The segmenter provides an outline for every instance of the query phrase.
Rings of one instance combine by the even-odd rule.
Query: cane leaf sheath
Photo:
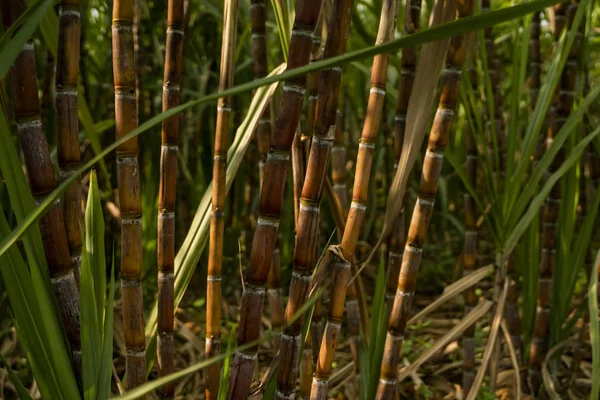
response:
[[[122,144],[116,149],[119,202],[121,217],[121,276],[123,303],[123,326],[126,349],[126,389],[135,388],[146,381],[145,364],[145,347],[143,301],[141,277],[142,273],[142,215],[140,173],[137,155],[138,145],[136,137]],[[113,6],[112,31],[113,72],[114,76],[116,138],[121,138],[136,128],[138,124],[135,73],[135,62],[133,44],[133,28],[134,2],[125,0],[115,0]]]
[[[271,146],[265,165],[259,205],[259,214],[246,273],[244,290],[242,295],[240,319],[238,334],[238,346],[257,340],[260,333],[260,320],[264,302],[265,286],[277,238],[289,161],[291,144],[300,119],[301,109],[306,87],[306,75],[287,80],[284,85],[278,114],[271,139]],[[313,34],[321,6],[321,0],[299,0],[290,42],[288,61],[288,70],[307,65],[310,58]],[[228,399],[247,399],[258,350],[254,347],[242,352],[237,352],[232,363],[228,393]]]
[[[431,130],[423,163],[422,174],[418,195],[409,228],[398,281],[398,285],[389,321],[380,378],[377,393],[377,399],[393,399],[396,391],[397,375],[404,335],[416,284],[418,270],[430,220],[433,213],[434,201],[438,186],[442,167],[444,150],[449,140],[450,132],[455,116],[459,91],[461,71],[465,58],[468,45],[468,35],[464,34],[451,39],[446,62],[446,66],[442,74],[440,99]],[[457,13],[459,18],[473,15],[473,0],[460,0],[457,4]]]
[[[311,280],[311,276],[317,260],[317,249],[320,224],[319,217],[321,200],[335,131],[337,103],[342,70],[338,67],[321,70],[318,86],[319,95],[315,107],[315,117],[312,131],[313,135],[306,167],[306,172],[300,200],[293,264],[293,270],[290,285],[290,293],[285,315],[287,323],[299,311],[306,301]],[[281,339],[280,354],[282,362],[279,367],[277,397],[284,399],[290,399],[294,397],[300,359],[301,335],[303,318],[299,318],[292,324],[287,326]],[[345,50],[353,5],[353,0],[334,0],[323,57],[327,59],[338,55]]]
[[[158,301],[159,309],[157,355],[159,374],[162,377],[174,372],[174,355],[175,351],[174,338],[174,269],[175,247],[175,221],[177,162],[177,157],[179,141],[179,115],[175,115],[162,122],[160,173],[160,180],[158,206],[158,232],[157,241],[158,279]],[[184,13],[183,0],[168,0],[165,65],[163,83],[163,112],[179,105],[182,68],[184,29]],[[159,391],[162,397],[172,398],[174,394],[174,384],[170,383],[163,386]]]

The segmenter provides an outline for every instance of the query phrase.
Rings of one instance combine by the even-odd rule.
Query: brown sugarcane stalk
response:
[[[77,90],[79,67],[81,25],[79,0],[62,0],[59,9],[59,36],[57,49],[56,88],[56,103],[57,153],[60,181],[64,180],[71,176],[79,167],[81,158],[79,146],[79,125],[77,101]],[[82,235],[81,190],[80,183],[77,181],[64,192],[64,212],[65,224],[71,257],[76,279],[79,281],[79,272],[81,264]]]
[[[277,244],[273,254],[267,282],[267,296],[270,312],[272,329],[275,331],[280,332],[285,320],[284,315],[284,304],[282,299],[281,276],[280,251]],[[276,353],[280,345],[280,336],[274,336],[273,345],[274,353]]]
[[[240,319],[238,331],[238,346],[257,340],[260,334],[260,323],[265,291],[265,286],[277,238],[292,142],[300,119],[302,102],[306,87],[306,75],[285,81],[274,131],[271,140],[271,147],[266,161],[261,192],[258,218],[245,279],[245,284],[242,296]],[[295,19],[289,48],[288,69],[294,69],[308,64],[311,50],[313,34],[321,6],[321,0],[299,0],[297,5]],[[257,357],[257,346],[235,354],[231,367],[228,394],[229,399],[247,399]]]
[[[11,70],[11,78],[15,119],[33,197],[40,201],[56,188],[56,182],[48,145],[43,129],[38,96],[38,82],[36,72],[34,45],[33,40],[28,40],[15,60]],[[67,233],[60,204],[56,202],[40,220],[39,224],[53,290],[56,297],[61,318],[71,350],[76,375],[81,384],[81,356],[79,292],[70,255]],[[4,26],[7,30],[26,10],[27,6],[24,0],[0,1]]]
[[[417,57],[417,47],[407,47],[402,50],[401,73],[398,91],[398,97],[393,135],[394,157],[394,172],[396,171],[401,155],[406,126],[406,114],[414,80]],[[388,314],[391,313],[391,308],[395,294],[406,237],[405,228],[405,219],[404,210],[402,210],[395,223],[388,241],[387,273],[386,282],[386,300],[388,308]],[[421,0],[407,0],[405,7],[404,34],[408,35],[416,32],[420,26]]]
[[[227,153],[229,142],[229,131],[231,108],[231,97],[221,97],[217,104],[217,117],[214,147],[213,168],[212,205],[210,228],[207,282],[207,309],[205,355],[207,360],[220,354],[221,340],[221,277],[223,249],[225,199],[227,190],[226,185]],[[226,0],[224,6],[219,91],[225,90],[233,86],[235,65],[238,0]],[[206,385],[205,393],[206,399],[217,399],[220,382],[220,363],[216,363],[207,368],[205,381]]]
[[[308,157],[312,138],[314,131],[314,127],[316,115],[316,111],[319,89],[320,75],[320,71],[315,71],[308,74],[307,81],[307,118],[306,127],[301,138],[304,158],[304,163],[308,162]],[[324,14],[322,9],[318,19],[313,38],[311,53],[311,58],[310,62],[316,62],[322,59],[323,53],[321,46],[322,40],[323,22]],[[325,8],[324,3],[321,4],[322,8]]]
[[[146,381],[145,361],[145,343],[142,286],[142,210],[137,138],[133,138],[117,147],[118,190],[121,215],[121,278],[123,302],[123,325],[126,350],[126,390],[133,389]],[[112,26],[112,43],[115,104],[116,138],[120,139],[138,126],[138,115],[136,95],[135,66],[133,39],[134,2],[124,0],[115,0],[113,5]]]
[[[179,142],[179,129],[180,115],[175,115],[162,122],[160,173],[160,180],[158,206],[158,224],[157,247],[158,273],[158,305],[159,309],[158,324],[157,358],[160,377],[168,375],[174,372],[174,355],[175,351],[174,336],[174,269],[175,247],[175,220],[177,171],[177,157]],[[163,112],[180,105],[180,91],[184,37],[184,11],[183,0],[168,0],[165,65],[163,84]],[[170,383],[163,386],[159,391],[161,397],[172,398],[174,394],[174,383]]]
[[[468,46],[469,34],[465,34],[451,38],[445,68],[442,75],[440,99],[431,130],[423,163],[422,174],[418,195],[409,228],[398,281],[398,286],[389,322],[377,394],[377,399],[393,399],[396,393],[397,373],[406,325],[415,291],[418,269],[420,264],[422,252],[434,206],[434,201],[440,178],[444,150],[448,142],[457,106],[461,72]],[[457,16],[460,18],[472,15],[474,6],[473,0],[458,0],[457,5]]]
[[[346,148],[343,129],[343,118],[341,110],[337,109],[337,120],[333,146],[331,152],[331,177],[333,184],[334,193],[337,200],[341,206],[346,219],[349,207],[348,194],[346,183]]]
[[[533,336],[530,348],[530,358],[529,383],[534,395],[537,395],[542,383],[540,369],[547,350],[549,329],[548,325],[551,300],[552,281],[556,243],[557,224],[561,199],[561,186],[558,182],[552,189],[543,207],[541,241],[542,248],[540,261],[538,294]],[[549,126],[546,139],[547,149],[564,124],[570,113],[574,100],[574,94],[576,75],[578,67],[577,62],[581,47],[581,35],[578,35],[578,39],[574,41],[561,77],[560,84],[554,97],[549,116]],[[554,6],[555,18],[554,40],[558,41],[564,29],[570,29],[576,11],[579,3],[575,1],[571,3],[560,3]],[[548,169],[548,173],[552,174],[562,165],[565,155],[565,150],[563,146],[559,151]]]
[[[464,196],[465,218],[465,233],[462,262],[463,262],[463,275],[465,276],[473,272],[476,267],[477,235],[477,209],[474,198],[466,190]],[[474,337],[476,325],[474,324],[465,330],[462,340],[463,360],[463,389],[464,393],[469,393],[476,375],[475,342]],[[468,179],[473,188],[477,188],[477,179],[478,155],[474,132],[468,123],[466,126],[466,150],[467,154],[466,169]],[[465,315],[469,313],[477,304],[478,298],[475,292],[475,287],[471,287],[464,292],[465,308]],[[477,69],[471,66],[468,70],[471,86],[470,90],[477,94],[478,86]]]
[[[387,71],[389,54],[381,54],[374,57],[366,117],[361,135],[357,160],[352,200],[339,250],[336,256],[339,260],[336,264],[331,292],[331,301],[329,309],[328,319],[321,345],[311,392],[311,399],[325,399],[327,395],[328,380],[332,370],[332,366],[336,344],[339,336],[346,295],[348,279],[350,274],[350,262],[354,257],[356,246],[364,220],[367,205],[368,189],[376,137],[380,123],[387,79]],[[382,4],[379,27],[376,44],[385,43],[393,38],[398,8],[398,2],[394,0],[385,0]]]
[[[300,202],[293,262],[293,271],[290,284],[290,294],[286,309],[286,322],[289,322],[304,304],[307,298],[313,270],[317,261],[317,247],[319,240],[319,225],[320,204],[324,183],[327,176],[327,167],[334,138],[337,104],[342,71],[340,67],[321,70],[313,133]],[[301,336],[303,317],[287,326],[281,339],[280,354],[282,362],[279,367],[277,397],[283,399],[293,399],[295,395],[295,388],[300,358]],[[353,5],[353,0],[334,0],[333,9],[329,23],[329,31],[323,56],[325,59],[337,56],[345,50]]]

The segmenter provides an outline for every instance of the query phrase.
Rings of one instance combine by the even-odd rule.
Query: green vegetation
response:
[[[0,78],[0,398],[90,399],[179,398],[234,399],[385,399],[598,398],[600,391],[600,327],[599,316],[600,232],[600,9],[594,0],[539,0],[524,2],[457,0],[165,0],[13,0],[1,2]]]

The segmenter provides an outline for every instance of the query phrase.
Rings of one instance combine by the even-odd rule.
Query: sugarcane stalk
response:
[[[123,325],[126,350],[126,390],[133,389],[146,381],[145,361],[145,342],[142,285],[142,210],[137,138],[133,138],[117,147],[118,190],[121,215],[121,279],[123,302]],[[135,66],[133,39],[133,31],[134,3],[131,1],[115,0],[113,5],[112,26],[112,44],[115,99],[115,108],[116,138],[120,139],[138,126],[138,115],[136,95]]]
[[[79,146],[79,134],[77,98],[77,90],[79,66],[81,25],[79,0],[62,0],[59,9],[59,19],[56,78],[56,105],[57,151],[60,181],[67,179],[79,168],[81,158]],[[79,281],[79,272],[81,264],[82,234],[82,209],[81,188],[78,180],[66,190],[64,196],[64,217],[72,263],[77,281]]]
[[[400,159],[406,126],[406,115],[414,81],[417,49],[416,47],[407,47],[402,49],[401,73],[399,81],[398,95],[393,136],[394,162],[393,169],[395,174]],[[393,232],[388,238],[386,289],[386,301],[389,315],[393,303],[406,239],[404,210],[403,209],[394,224]],[[421,0],[407,0],[405,7],[404,34],[408,35],[416,32],[420,28]]]
[[[315,109],[316,116],[314,121],[312,141],[306,167],[306,173],[301,194],[294,252],[293,267],[286,313],[286,323],[296,314],[306,301],[313,271],[317,261],[317,249],[320,224],[319,225],[320,203],[335,131],[337,102],[342,71],[340,67],[321,70],[318,88],[319,95]],[[283,399],[292,399],[295,394],[295,387],[300,359],[301,335],[303,318],[300,318],[287,326],[282,337],[280,349],[282,363],[279,367],[277,397]],[[337,56],[345,50],[353,5],[353,0],[335,0],[329,23],[329,31],[323,56],[325,59]]]
[[[49,147],[43,128],[40,107],[33,40],[29,39],[24,45],[11,67],[11,80],[15,120],[32,193],[36,200],[41,201],[56,188],[56,181],[50,157]],[[81,386],[81,355],[79,291],[69,250],[69,243],[61,206],[57,201],[40,220],[39,224],[53,291],[56,298],[60,315],[70,347],[76,375]],[[0,2],[4,26],[7,30],[26,11],[27,6],[24,0],[13,0]]]
[[[302,102],[306,87],[306,75],[285,81],[274,131],[271,140],[271,146],[265,165],[259,207],[259,215],[244,281],[245,285],[242,295],[238,335],[238,346],[257,340],[260,334],[260,322],[263,306],[266,282],[277,239],[291,146],[300,118]],[[314,29],[317,21],[321,5],[321,0],[299,0],[296,12],[289,49],[288,64],[290,70],[307,65],[309,61]],[[247,399],[257,357],[257,346],[245,350],[236,352],[231,367],[228,394],[229,399]]]
[[[213,167],[212,204],[210,228],[207,282],[207,309],[205,355],[207,360],[220,354],[221,344],[221,314],[222,284],[221,277],[223,253],[225,200],[227,191],[226,185],[227,151],[229,143],[229,131],[231,108],[231,98],[228,96],[219,98],[217,105],[217,116],[214,146]],[[232,87],[234,79],[238,5],[238,0],[226,0],[224,5],[219,92]],[[220,382],[220,363],[216,363],[207,368],[205,380],[206,386],[205,393],[206,399],[217,399]]]
[[[374,57],[371,78],[366,118],[364,123],[359,146],[352,200],[339,250],[334,274],[328,318],[320,349],[311,391],[311,399],[325,399],[327,395],[328,380],[332,370],[332,366],[336,344],[339,336],[346,295],[348,281],[350,274],[350,261],[353,260],[359,235],[364,221],[367,204],[368,188],[373,157],[375,142],[380,123],[387,79],[387,71],[389,54],[381,54]],[[382,4],[379,27],[376,44],[381,44],[393,39],[399,3],[395,0],[385,0]]]
[[[331,152],[331,178],[336,199],[342,207],[344,219],[347,217],[349,207],[348,194],[346,183],[346,148],[343,127],[343,118],[341,110],[339,108],[336,113],[337,114],[336,127],[333,146]]]
[[[281,276],[280,253],[278,246],[276,246],[273,255],[267,281],[267,296],[270,312],[272,329],[277,332],[280,332],[285,320],[284,313],[284,304],[282,299]],[[278,335],[273,337],[273,347],[275,354],[280,346],[280,336]]]
[[[469,34],[464,34],[451,38],[445,68],[442,74],[440,99],[431,130],[424,159],[418,195],[410,223],[399,276],[397,289],[389,322],[377,394],[377,399],[392,399],[396,396],[397,374],[406,326],[415,290],[418,271],[431,217],[433,213],[435,196],[437,192],[443,160],[443,153],[448,142],[457,107],[461,72],[468,48]],[[474,6],[473,0],[459,0],[457,4],[457,17],[461,18],[472,15]]]
[[[158,273],[158,333],[157,352],[158,370],[160,378],[174,372],[174,355],[175,351],[174,336],[174,269],[175,247],[175,220],[177,171],[177,156],[179,143],[180,115],[175,115],[163,121],[161,139],[160,180],[158,206],[158,224],[157,247]],[[165,63],[163,85],[163,112],[180,105],[180,91],[184,36],[184,11],[183,0],[169,0],[167,22]],[[165,398],[172,398],[174,394],[174,382],[162,386],[158,393]]]
[[[468,191],[465,191],[464,197],[465,219],[465,233],[462,262],[463,262],[463,275],[465,276],[473,272],[476,268],[477,234],[477,210],[475,201]],[[463,389],[464,393],[469,393],[476,375],[475,342],[474,337],[476,326],[475,324],[465,330],[462,340],[463,360]],[[466,150],[467,154],[466,169],[468,180],[473,188],[477,188],[477,178],[478,154],[475,139],[475,132],[473,132],[471,127],[468,123],[466,126]],[[478,300],[474,287],[471,287],[464,291],[465,311],[465,315],[469,313],[477,304]],[[473,66],[467,69],[469,75],[472,92],[477,93],[478,87],[477,71]]]
[[[552,189],[544,205],[542,214],[541,251],[538,285],[538,292],[533,335],[530,348],[529,383],[534,395],[538,395],[542,382],[540,370],[548,348],[549,332],[549,316],[551,301],[552,280],[557,242],[556,233],[561,200],[561,186],[558,182]],[[546,148],[550,147],[554,138],[561,129],[569,115],[574,102],[575,92],[575,83],[578,66],[577,60],[581,50],[581,34],[579,31],[569,53],[568,58],[561,76],[560,84],[554,96],[549,115],[549,125],[546,138]],[[560,3],[554,6],[555,18],[554,37],[556,43],[559,39],[564,29],[570,29],[579,3],[575,1],[571,3]],[[548,174],[554,173],[562,164],[565,158],[565,147],[559,150],[548,169]]]

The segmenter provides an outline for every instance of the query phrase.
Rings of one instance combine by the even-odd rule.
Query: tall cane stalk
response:
[[[238,346],[257,340],[260,334],[260,323],[263,306],[266,282],[277,239],[291,147],[300,118],[302,102],[306,87],[306,75],[288,80],[284,85],[279,111],[271,141],[271,147],[265,164],[261,192],[258,218],[245,279],[245,286],[242,294],[240,320],[238,332]],[[299,0],[290,42],[288,61],[288,70],[308,65],[313,34],[321,6],[321,0]],[[257,357],[257,346],[237,352],[231,366],[228,399],[247,399]]]
[[[414,80],[417,57],[417,47],[407,47],[402,50],[402,61],[398,92],[398,97],[393,135],[394,151],[394,163],[393,170],[396,170],[400,159],[406,126],[406,114]],[[391,313],[391,308],[395,294],[402,257],[406,239],[404,210],[402,210],[395,223],[388,241],[387,273],[386,282],[386,300],[388,308],[388,313]],[[404,34],[408,35],[416,32],[420,26],[421,0],[407,0],[405,7]]]
[[[463,271],[464,277],[474,271],[476,267],[477,235],[477,209],[474,199],[467,190],[464,195],[465,223],[465,234],[463,252]],[[462,340],[463,360],[463,389],[464,393],[469,393],[476,374],[475,343],[474,337],[476,325],[474,324],[465,330]],[[478,155],[475,138],[475,133],[470,125],[467,123],[466,132],[466,150],[467,154],[466,169],[468,180],[473,189],[477,187],[477,179]],[[465,309],[465,316],[477,305],[478,299],[473,286],[464,291]],[[471,85],[470,89],[472,93],[477,93],[478,89],[478,78],[477,70],[471,66],[468,70]]]
[[[348,281],[350,274],[350,262],[353,258],[357,243],[364,220],[367,204],[368,188],[375,144],[381,118],[387,80],[387,74],[389,54],[381,54],[374,57],[366,117],[361,135],[356,167],[356,171],[351,204],[339,250],[335,255],[338,259],[335,265],[328,319],[322,340],[311,392],[311,399],[325,399],[327,395],[328,381],[331,374],[335,349],[340,332]],[[379,27],[376,44],[381,44],[393,39],[398,9],[398,0],[385,0],[382,4]]]
[[[541,251],[538,285],[538,292],[533,335],[530,350],[530,367],[529,374],[530,384],[534,396],[538,392],[542,383],[540,370],[548,347],[549,333],[549,317],[551,301],[552,280],[557,242],[556,233],[561,200],[561,186],[558,182],[552,189],[544,205],[542,214]],[[576,77],[578,66],[577,60],[579,56],[582,41],[580,36],[574,41],[562,74],[559,86],[554,96],[549,117],[550,122],[546,138],[547,149],[564,124],[569,115],[574,102],[575,93],[574,93]],[[557,4],[554,8],[555,15],[554,38],[557,43],[565,29],[570,30],[578,5],[578,1]],[[563,146],[559,151],[548,169],[549,174],[554,173],[562,164],[565,158],[565,150]]]
[[[126,349],[126,389],[133,389],[146,381],[145,362],[145,345],[142,282],[142,212],[140,178],[140,169],[138,163],[138,146],[136,137],[120,145],[116,150],[119,200],[121,215],[121,278],[123,302],[123,325]],[[136,95],[135,64],[133,34],[134,1],[115,0],[113,5],[112,26],[112,43],[115,104],[116,138],[120,139],[138,126],[138,115]]]
[[[459,93],[461,71],[467,52],[469,34],[465,34],[451,38],[446,63],[441,80],[441,92],[423,163],[422,174],[418,195],[409,228],[398,281],[398,285],[389,322],[377,394],[377,399],[393,399],[396,393],[397,375],[405,330],[416,285],[418,271],[430,221],[432,215],[443,162],[445,148],[448,142],[456,111]],[[457,5],[457,17],[461,18],[472,15],[474,6],[473,0],[458,0]]]
[[[34,45],[33,40],[27,40],[11,68],[11,79],[15,119],[29,181],[34,198],[41,201],[57,187],[47,140],[43,130],[38,93],[38,82],[36,72]],[[62,209],[59,203],[55,203],[40,220],[39,224],[53,290],[56,297],[61,318],[71,350],[76,373],[81,384],[81,359],[80,316],[79,291],[69,250],[69,244]],[[24,0],[0,1],[4,26],[7,30],[26,10],[27,6]]]
[[[165,376],[174,372],[174,269],[175,247],[175,220],[177,169],[177,157],[179,142],[179,115],[175,115],[163,121],[162,125],[159,196],[158,205],[158,232],[157,241],[158,279],[158,305],[159,309],[157,355],[159,376]],[[184,11],[183,0],[169,0],[167,22],[165,63],[163,85],[163,112],[180,105],[180,86],[181,82],[184,35]],[[174,394],[174,384],[170,383],[163,386],[159,391],[161,396],[168,398],[172,398]]]
[[[79,146],[79,135],[77,97],[77,89],[79,68],[81,24],[79,0],[62,0],[59,9],[59,36],[57,49],[56,90],[56,105],[57,150],[60,181],[66,179],[78,169],[81,158]],[[79,271],[81,264],[82,234],[81,227],[82,219],[81,188],[78,181],[66,190],[64,197],[64,212],[65,224],[71,257],[76,279],[79,280]]]
[[[306,301],[314,267],[317,261],[317,249],[320,225],[319,220],[321,198],[335,132],[337,104],[342,71],[340,66],[322,70],[318,84],[318,98],[316,106],[312,141],[306,167],[306,173],[301,194],[293,263],[293,270],[290,285],[290,294],[286,309],[286,322],[299,311]],[[300,358],[303,317],[287,326],[281,338],[280,355],[281,361],[278,373],[278,383],[277,396],[281,399],[294,399]],[[335,57],[345,50],[354,0],[334,0],[323,58]]]
[[[226,185],[227,154],[231,108],[231,97],[221,97],[217,104],[217,119],[214,146],[213,169],[212,205],[209,246],[207,282],[207,309],[205,355],[207,359],[220,355],[221,340],[221,278],[223,247],[225,198],[227,190]],[[225,90],[233,86],[235,65],[238,0],[226,0],[224,6],[224,14],[222,41],[219,91]],[[207,368],[205,394],[207,399],[217,399],[220,381],[220,363],[216,363]]]

